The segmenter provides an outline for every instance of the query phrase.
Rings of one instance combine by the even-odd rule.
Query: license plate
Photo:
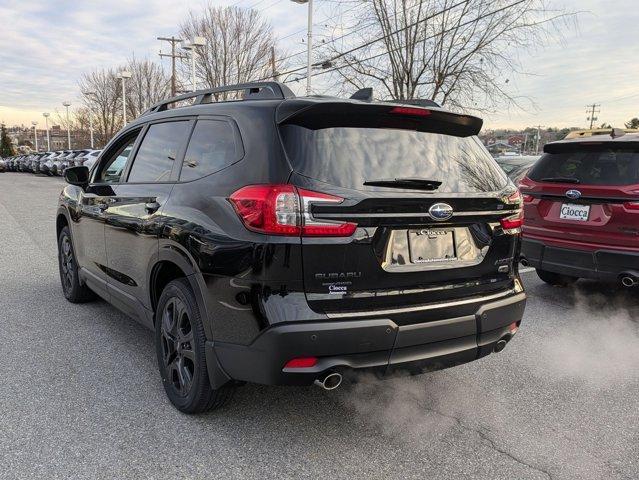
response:
[[[582,205],[565,203],[561,206],[559,219],[566,219],[580,221],[587,221],[588,219],[590,207],[589,205]]]
[[[440,229],[431,229],[426,228],[418,230],[410,230],[408,235],[409,245],[410,259],[412,263],[432,263],[456,260],[454,232],[452,230]]]

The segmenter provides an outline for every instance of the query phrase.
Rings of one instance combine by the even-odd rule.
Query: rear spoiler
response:
[[[276,122],[283,125],[288,124],[298,125],[313,130],[338,127],[383,128],[393,128],[445,134],[461,137],[477,135],[480,131],[484,121],[478,117],[458,114],[434,107],[428,108],[393,104],[340,101],[330,100],[320,101],[301,98],[286,100],[278,108],[276,114]]]

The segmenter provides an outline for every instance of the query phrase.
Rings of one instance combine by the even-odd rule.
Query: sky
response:
[[[190,11],[199,11],[207,4],[207,0],[74,0],[0,0],[0,122],[30,125],[32,121],[43,122],[42,112],[62,112],[62,101],[79,102],[77,81],[82,74],[98,68],[114,67],[133,55],[159,60],[158,51],[168,47],[155,37],[176,35],[180,23]],[[639,2],[635,0],[549,0],[554,7],[579,12],[576,24],[562,27],[562,40],[554,39],[530,51],[518,52],[525,75],[504,71],[510,93],[525,97],[524,109],[509,108],[485,116],[485,128],[520,128],[533,125],[586,127],[586,104],[601,104],[598,122],[606,122],[618,126],[639,113],[639,45],[636,30],[639,19]],[[213,5],[233,5],[256,8],[269,19],[285,50],[294,52],[305,49],[302,41],[306,34],[306,7],[286,0],[210,0]],[[322,21],[334,11],[336,0],[315,0],[316,31],[321,35]],[[305,56],[300,54],[293,66],[304,65]],[[302,85],[293,84],[293,89],[301,93]],[[168,60],[162,61],[168,69]]]

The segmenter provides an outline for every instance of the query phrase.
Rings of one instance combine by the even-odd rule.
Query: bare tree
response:
[[[132,119],[137,117],[154,104],[170,96],[170,78],[158,63],[153,62],[148,59],[138,60],[133,56],[122,69],[130,71],[132,75],[127,81],[126,85],[127,101],[127,118]]]
[[[213,87],[250,81],[271,76],[272,72],[271,53],[275,46],[275,40],[270,23],[262,18],[259,12],[235,7],[216,7],[208,5],[201,14],[191,12],[188,18],[181,26],[181,37],[187,39],[202,35],[206,40],[206,45],[198,50],[196,66],[196,75],[199,86]],[[190,78],[190,68],[187,61],[183,66],[183,72],[186,78]]]
[[[126,64],[112,69],[102,69],[83,75],[79,83],[84,110],[76,112],[75,117],[83,119],[87,125],[78,126],[73,124],[71,128],[78,128],[82,131],[88,131],[89,114],[92,116],[95,142],[96,146],[104,146],[123,125],[122,106],[122,80],[118,78],[118,72],[125,70],[131,71],[132,77],[126,80],[127,116],[129,120],[138,117],[152,105],[169,96],[169,78],[159,65],[147,59],[139,60],[133,56]],[[61,124],[66,125],[66,120],[61,117]]]
[[[84,105],[93,117],[93,123],[95,135],[95,141],[97,145],[102,146],[106,144],[119,129],[122,125],[121,100],[121,95],[116,70],[112,69],[102,69],[83,75],[79,82],[82,100]]]
[[[374,86],[383,98],[406,99],[425,98],[453,108],[468,108],[478,110],[491,110],[500,105],[517,105],[518,98],[511,93],[508,84],[513,75],[521,72],[519,55],[526,50],[539,45],[554,35],[553,27],[574,17],[570,14],[550,9],[546,0],[356,0],[362,6],[357,11],[358,22],[349,30],[357,35],[344,34],[341,27],[338,36],[334,35],[325,54],[337,66],[331,70],[341,86],[357,87]]]

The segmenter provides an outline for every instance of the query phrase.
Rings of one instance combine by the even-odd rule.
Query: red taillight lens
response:
[[[639,202],[624,202],[624,207],[628,210],[639,211]]]
[[[316,365],[318,361],[317,357],[300,357],[289,360],[285,365],[284,368],[308,368],[312,367]]]
[[[302,236],[350,236],[355,232],[357,225],[353,223],[332,222],[315,219],[311,214],[309,206],[313,203],[341,203],[343,198],[322,193],[299,189],[291,185],[252,185],[244,187],[232,194],[229,199],[246,227],[250,230],[271,235]]]
[[[518,214],[507,218],[501,219],[500,223],[505,233],[511,234],[515,234],[520,233],[524,218],[523,208]]]
[[[278,235],[298,235],[300,231],[299,219],[300,215],[299,200],[295,187],[291,185],[254,185],[244,187],[232,194],[230,200],[236,211],[247,228],[257,232]]]
[[[391,114],[406,115],[415,116],[419,116],[423,117],[431,115],[431,111],[426,109],[421,108],[409,107],[393,107],[390,111]]]

